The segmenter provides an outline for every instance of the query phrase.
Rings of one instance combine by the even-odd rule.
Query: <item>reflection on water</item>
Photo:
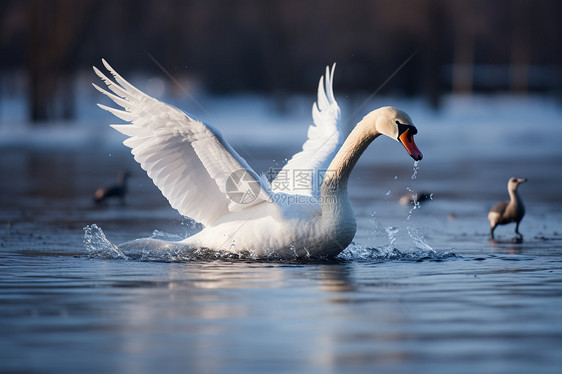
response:
[[[4,254],[3,263],[10,266],[0,274],[2,305],[0,319],[3,335],[0,354],[4,371],[22,369],[44,372],[70,372],[81,370],[96,372],[155,372],[217,371],[240,372],[332,371],[343,372],[376,368],[393,371],[462,372],[468,366],[487,373],[496,366],[516,372],[530,370],[538,363],[554,370],[561,360],[555,348],[562,338],[559,312],[561,291],[548,283],[561,281],[559,259],[555,267],[535,256],[489,256],[441,262],[344,262],[328,265],[261,264],[238,262],[153,262],[93,259],[53,255],[33,256]]]

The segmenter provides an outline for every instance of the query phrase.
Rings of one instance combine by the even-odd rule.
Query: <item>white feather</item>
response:
[[[327,66],[325,76],[321,77],[319,82],[317,100],[312,109],[313,123],[308,130],[308,138],[303,145],[302,150],[294,155],[281,170],[271,184],[271,191],[276,192],[314,196],[319,196],[323,175],[327,170],[329,164],[343,143],[343,137],[340,127],[340,109],[334,97],[333,90],[333,79],[335,67],[335,62],[331,70]]]
[[[98,104],[99,107],[110,112],[119,118],[132,124],[111,125],[117,130],[129,137],[123,143],[130,147],[135,159],[148,174],[173,207],[183,215],[190,217],[206,226],[212,225],[216,220],[229,212],[239,211],[268,200],[270,193],[267,186],[248,165],[225,141],[219,131],[189,116],[178,109],[147,96],[124,79],[103,59],[104,65],[116,80],[114,82],[94,67],[96,73],[114,94],[110,93],[95,85],[97,89],[125,109],[121,110]],[[227,190],[227,180],[237,170],[246,170],[253,179],[245,180],[235,186],[241,194],[257,184],[260,188],[254,201],[241,203],[229,197],[237,191]]]

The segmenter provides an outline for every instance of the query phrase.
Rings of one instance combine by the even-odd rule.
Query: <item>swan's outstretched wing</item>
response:
[[[276,192],[314,196],[319,195],[322,179],[331,161],[343,142],[343,136],[339,125],[340,115],[340,109],[334,97],[333,88],[334,64],[331,70],[326,66],[326,73],[319,81],[317,102],[313,105],[312,112],[314,124],[310,125],[308,132],[308,138],[304,144],[301,151],[295,154],[279,172],[276,177],[271,183],[271,191]]]
[[[112,125],[112,127],[129,137],[123,143],[132,149],[132,154],[174,208],[181,214],[190,217],[206,226],[211,225],[218,218],[230,212],[242,210],[267,200],[270,195],[268,188],[246,162],[231,147],[217,130],[187,115],[178,109],[157,100],[145,94],[130,84],[112,69],[106,61],[102,60],[104,65],[112,74],[116,83],[109,79],[100,71],[94,67],[96,73],[113,93],[108,92],[94,84],[95,88],[109,97],[125,110],[116,109],[99,104],[97,105],[130,124]]]

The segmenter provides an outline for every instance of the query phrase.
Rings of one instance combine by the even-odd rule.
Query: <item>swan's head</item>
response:
[[[417,134],[417,130],[408,114],[401,110],[393,107],[383,107],[372,112],[370,115],[373,115],[375,123],[375,129],[376,133],[385,135],[401,143],[416,162],[423,158],[423,155],[414,142],[414,135]]]
[[[519,178],[511,177],[508,181],[508,190],[513,191],[515,191],[521,183],[527,182],[527,179],[525,178]]]

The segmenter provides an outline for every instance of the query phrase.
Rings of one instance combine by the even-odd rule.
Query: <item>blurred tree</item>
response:
[[[29,118],[35,121],[68,118],[73,116],[73,80],[77,69],[87,69],[104,57],[126,75],[133,70],[160,74],[147,53],[153,56],[175,76],[196,76],[211,93],[231,93],[241,91],[268,92],[280,98],[280,109],[287,92],[310,91],[323,67],[335,61],[340,67],[337,77],[339,91],[372,92],[394,72],[415,50],[419,53],[382,89],[381,94],[424,95],[434,106],[438,106],[441,94],[448,91],[465,92],[488,90],[547,90],[561,92],[562,50],[561,0],[503,0],[354,0],[347,2],[339,0],[119,0],[4,0],[0,9],[0,67],[4,76],[25,66],[28,78]]]
[[[70,119],[74,117],[74,110],[72,73],[77,52],[84,37],[86,31],[95,18],[96,2],[92,0],[88,1],[58,0],[33,0],[28,2],[28,26],[27,65],[29,81],[29,104],[30,118],[35,123],[59,118]]]
[[[512,21],[513,27],[511,43],[510,70],[510,84],[511,90],[518,92],[525,92],[528,87],[530,55],[531,24],[530,23],[530,2],[523,0],[512,0]]]

